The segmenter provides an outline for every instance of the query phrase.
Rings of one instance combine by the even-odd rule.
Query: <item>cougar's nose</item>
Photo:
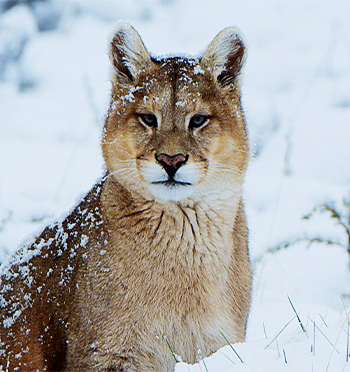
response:
[[[189,156],[187,155],[180,154],[172,155],[173,156],[163,153],[159,154],[161,155],[155,155],[156,159],[163,167],[171,179],[175,174],[179,168],[187,162]]]

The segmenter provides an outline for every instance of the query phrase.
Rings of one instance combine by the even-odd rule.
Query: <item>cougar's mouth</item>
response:
[[[167,179],[169,180],[157,181],[152,182],[152,184],[160,184],[169,187],[186,186],[190,186],[193,184],[188,182],[179,181],[172,179]]]
[[[167,173],[163,167],[156,163],[150,163],[145,167],[143,169],[143,176],[147,184],[147,188],[156,199],[170,200],[175,202],[186,199],[192,195],[195,190],[195,187],[198,182],[199,177],[199,173],[195,164],[187,164],[179,168],[174,175]]]

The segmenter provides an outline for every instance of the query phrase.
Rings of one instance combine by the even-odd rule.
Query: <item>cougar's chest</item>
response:
[[[190,323],[196,323],[199,316],[203,321],[201,327],[212,322],[208,317],[220,319],[226,311],[223,307],[229,296],[230,269],[233,257],[232,226],[224,222],[212,211],[197,210],[193,208],[174,205],[172,210],[153,209],[151,205],[118,219],[119,226],[110,235],[110,257],[108,261],[115,276],[113,282],[118,288],[114,291],[117,303],[123,303],[141,319],[148,316],[157,317],[161,323],[164,316],[164,323],[169,322],[166,318],[171,315],[174,329],[184,324],[190,328]]]

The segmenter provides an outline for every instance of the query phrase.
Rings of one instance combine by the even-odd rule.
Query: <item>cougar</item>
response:
[[[191,58],[177,57],[158,58],[150,56],[137,32],[128,24],[120,22],[110,45],[110,58],[112,66],[111,100],[102,135],[102,150],[107,172],[66,218],[50,225],[31,244],[27,244],[2,265],[0,295],[0,364],[3,371],[119,371],[166,372],[173,371],[177,358],[192,364],[225,345],[227,340],[232,343],[244,341],[251,296],[251,273],[247,239],[247,230],[242,193],[249,152],[246,125],[242,108],[240,76],[246,53],[242,38],[235,28],[226,28],[215,37],[203,55]]]

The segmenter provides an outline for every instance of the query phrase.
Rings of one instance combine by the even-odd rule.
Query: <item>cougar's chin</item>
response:
[[[149,164],[144,170],[144,179],[146,180],[148,189],[155,198],[164,200],[177,202],[183,200],[192,196],[199,179],[198,172],[195,165],[193,164],[186,165],[182,167],[176,172],[174,176],[170,177],[162,167],[156,164]]]
[[[157,199],[161,199],[161,200],[178,202],[185,199],[191,197],[195,188],[191,185],[185,185],[170,181],[169,182],[159,183],[153,183],[148,186],[149,190],[153,196]]]

